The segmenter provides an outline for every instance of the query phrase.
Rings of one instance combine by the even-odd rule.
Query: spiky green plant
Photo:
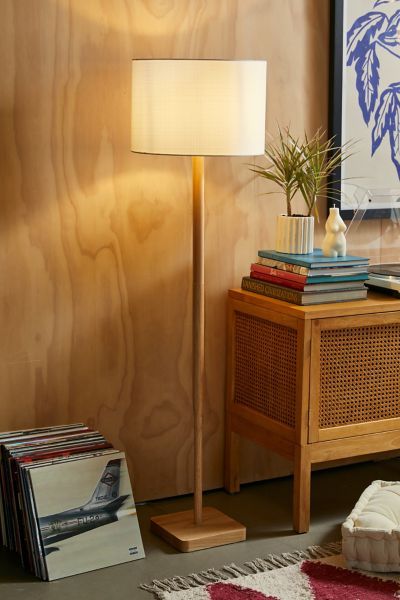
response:
[[[355,143],[351,141],[341,146],[336,146],[333,138],[326,139],[326,132],[319,129],[312,138],[308,138],[306,134],[304,143],[301,148],[305,158],[303,166],[298,170],[297,175],[298,189],[304,200],[308,210],[307,216],[311,216],[313,210],[317,211],[316,200],[323,195],[332,199],[340,197],[340,192],[334,185],[340,180],[333,180],[332,177],[336,171],[346,159],[352,155],[351,151]]]
[[[277,140],[267,145],[265,149],[265,155],[270,163],[266,168],[258,165],[249,168],[258,175],[274,183],[281,188],[283,194],[285,195],[287,215],[291,217],[292,213],[291,203],[295,195],[299,190],[299,179],[298,174],[305,166],[307,158],[298,139],[293,138],[288,128],[284,130],[279,129],[279,136]]]
[[[292,216],[292,200],[298,191],[303,198],[307,208],[307,216],[311,216],[313,211],[317,212],[316,200],[322,195],[330,197],[340,193],[333,185],[337,182],[330,179],[335,170],[351,155],[352,141],[340,147],[334,145],[334,138],[326,139],[326,132],[320,129],[310,139],[305,133],[302,141],[291,134],[289,128],[283,130],[279,129],[279,136],[277,140],[268,144],[265,150],[265,155],[270,164],[264,167],[258,165],[250,167],[252,171],[277,185],[285,196],[287,216]]]

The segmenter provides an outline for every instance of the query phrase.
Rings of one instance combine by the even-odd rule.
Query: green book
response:
[[[268,282],[251,278],[246,276],[242,280],[242,289],[298,305],[308,306],[309,305],[336,302],[359,300],[367,298],[367,289],[336,291],[312,292],[303,292],[272,284]]]

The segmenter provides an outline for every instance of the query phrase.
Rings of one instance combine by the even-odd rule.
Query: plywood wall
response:
[[[0,55],[3,61],[0,88],[0,334],[0,429],[82,420],[104,432],[119,447],[127,450],[138,500],[185,493],[191,490],[192,437],[191,402],[191,186],[190,159],[133,155],[129,150],[131,58],[155,57],[220,58],[262,58],[268,60],[268,127],[273,133],[276,123],[291,124],[295,131],[312,130],[327,124],[328,39],[328,0],[2,0],[0,7]],[[274,219],[282,207],[279,198],[259,195],[267,189],[254,179],[242,159],[207,159],[206,170],[206,313],[207,391],[205,425],[205,474],[208,489],[222,484],[223,415],[225,363],[225,305],[227,288],[238,286],[257,250],[273,243]],[[242,454],[243,481],[285,472],[288,465],[245,443]]]

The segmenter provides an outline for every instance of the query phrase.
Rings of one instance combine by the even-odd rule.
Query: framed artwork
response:
[[[340,191],[340,210],[345,219],[352,219],[357,209],[365,211],[364,218],[387,218],[400,211],[400,0],[331,0],[330,135],[335,135],[336,144],[341,145],[350,140],[355,142],[353,154],[343,164],[341,170],[334,175],[336,189]]]

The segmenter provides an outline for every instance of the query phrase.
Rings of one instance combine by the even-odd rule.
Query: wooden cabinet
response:
[[[302,307],[240,290],[230,290],[228,302],[228,347],[225,464],[225,488],[230,492],[239,491],[238,465],[240,436],[246,437],[294,461],[294,528],[301,533],[309,529],[311,464],[400,449],[400,299],[371,293],[367,300]]]

